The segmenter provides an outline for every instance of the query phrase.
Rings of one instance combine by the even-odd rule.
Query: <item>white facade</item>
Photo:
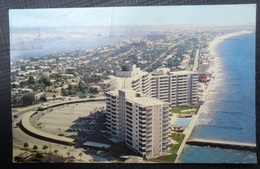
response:
[[[151,96],[170,103],[172,107],[191,105],[196,104],[198,99],[198,74],[194,72],[190,71],[183,71],[171,72],[165,68],[163,70],[159,69],[156,70],[150,77],[151,94],[149,95]]]
[[[150,158],[154,158],[160,156],[166,155],[169,153],[170,135],[170,114],[169,110],[170,106],[169,103],[164,102],[154,98],[143,96],[137,93],[131,89],[123,89],[116,92],[107,92],[107,127],[112,135],[113,136],[118,138],[122,138],[129,147],[140,153],[143,157]]]
[[[196,104],[198,99],[198,75],[196,72],[188,71],[182,71],[170,72],[170,69],[164,68],[158,69],[151,73],[141,71],[140,69],[135,67],[135,65],[128,65],[120,71],[116,72],[116,76],[111,76],[110,91],[114,91],[125,88],[132,88],[134,91],[139,92],[147,96],[149,96],[171,103],[172,107],[191,105]]]
[[[124,65],[121,71],[116,72],[115,76],[111,76],[110,80],[110,91],[105,94],[107,94],[106,105],[107,110],[106,117],[107,128],[112,136],[121,139],[130,147],[138,152],[147,158],[154,158],[168,154],[168,150],[170,142],[170,115],[169,110],[171,106],[179,106],[195,104],[197,103],[197,96],[198,74],[190,71],[186,71],[170,72],[170,70],[166,68],[158,69],[152,73],[142,71],[134,65]]]

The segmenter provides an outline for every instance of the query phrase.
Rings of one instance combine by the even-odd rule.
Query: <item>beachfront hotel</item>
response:
[[[150,96],[164,101],[167,102],[171,103],[171,107],[176,107],[180,106],[193,105],[197,103],[198,99],[198,74],[194,72],[190,71],[180,71],[170,72],[170,68],[161,68],[156,70],[151,74],[150,79]]]
[[[170,107],[195,104],[197,101],[197,96],[198,74],[190,71],[186,71],[170,72],[170,69],[164,68],[158,69],[151,73],[146,72],[141,70],[134,65],[127,64],[122,66],[121,70],[116,72],[115,75],[110,77],[110,91],[106,93],[107,98],[106,101],[106,120],[107,128],[112,136],[122,140],[130,147],[141,154],[143,157],[152,158],[165,155],[169,153],[170,137]]]
[[[133,89],[119,89],[121,90],[107,92],[107,100],[106,98],[107,112],[106,117],[107,127],[113,137],[116,137],[123,140],[130,147],[141,155],[146,158],[153,158],[169,154],[170,140],[170,104],[166,102],[150,97],[145,96],[140,93],[135,92]]]
[[[121,70],[116,72],[115,75],[110,77],[110,91],[118,90],[124,88],[132,88],[134,91],[139,92],[147,96],[149,96],[171,103],[171,107],[190,105],[196,104],[198,100],[198,73],[190,71],[177,71],[171,72],[169,68],[161,68],[157,69],[151,73],[146,72],[141,70],[134,65],[127,64],[123,65]]]

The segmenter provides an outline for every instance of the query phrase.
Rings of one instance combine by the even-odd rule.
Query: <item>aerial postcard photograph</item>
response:
[[[141,7],[58,8],[48,9],[9,9],[10,49],[12,121],[13,149],[13,163],[257,163],[256,151],[255,100],[255,51],[256,5],[252,4],[238,5],[159,6]]]

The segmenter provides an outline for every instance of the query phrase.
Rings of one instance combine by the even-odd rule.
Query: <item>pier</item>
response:
[[[254,143],[237,142],[231,141],[212,140],[206,139],[188,139],[186,142],[186,144],[192,145],[203,146],[217,147],[222,148],[232,149],[241,150],[256,151],[256,144]]]

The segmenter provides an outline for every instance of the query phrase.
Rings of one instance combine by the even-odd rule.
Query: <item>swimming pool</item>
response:
[[[176,125],[187,127],[189,125],[190,121],[190,119],[181,118],[177,118],[174,123]]]

